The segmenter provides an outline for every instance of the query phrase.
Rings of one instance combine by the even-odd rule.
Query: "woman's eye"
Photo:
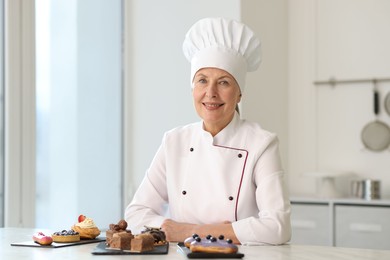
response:
[[[205,79],[200,79],[196,81],[196,85],[203,85],[207,84],[207,80]]]
[[[220,81],[219,84],[222,85],[229,85],[229,82],[227,81]]]

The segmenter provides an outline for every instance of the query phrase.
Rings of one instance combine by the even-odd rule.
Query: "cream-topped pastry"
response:
[[[79,222],[72,226],[72,229],[80,234],[80,238],[83,239],[94,239],[98,236],[100,235],[100,231],[98,227],[95,224],[93,220],[93,219],[83,216],[85,215],[80,215],[78,219]]]
[[[76,225],[74,226],[77,226],[81,228],[95,228],[97,227],[94,222],[93,219],[86,217],[88,218],[85,218],[82,222],[74,224]]]

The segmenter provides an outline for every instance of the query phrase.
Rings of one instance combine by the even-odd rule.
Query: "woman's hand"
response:
[[[191,236],[195,233],[202,237],[205,237],[210,234],[216,237],[220,235],[224,235],[226,239],[227,238],[231,238],[234,243],[238,244],[240,243],[235,235],[232,227],[231,222],[227,221],[219,224],[197,225],[196,224],[184,223],[177,222],[170,219],[166,219],[161,226],[162,231],[165,233],[167,241],[172,242],[183,242],[187,238]]]
[[[166,236],[167,241],[174,242],[182,242],[188,237],[192,235],[193,230],[195,226],[194,224],[182,223],[177,222],[170,219],[167,219],[162,223],[161,228],[164,232]]]

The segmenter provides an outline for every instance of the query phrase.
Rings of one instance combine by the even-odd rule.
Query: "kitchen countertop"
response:
[[[329,204],[340,204],[357,205],[378,206],[390,206],[390,200],[388,199],[378,199],[368,200],[357,198],[323,198],[311,196],[293,196],[289,198],[292,203],[308,203]]]
[[[40,230],[25,228],[0,228],[0,259],[128,259],[137,260],[142,259],[155,260],[167,259],[171,260],[180,259],[187,259],[187,257],[178,251],[177,243],[170,243],[169,248],[169,253],[166,255],[121,255],[103,256],[90,254],[98,243],[56,248],[22,247],[9,245],[12,243],[27,241],[31,240],[32,234],[38,231],[43,231],[50,234],[50,231]],[[239,252],[245,254],[243,260],[274,259],[282,260],[287,259],[294,259],[327,260],[332,259],[355,260],[372,259],[379,260],[381,259],[386,260],[390,259],[390,251],[382,250],[358,249],[320,246],[293,245],[289,244],[280,246],[239,246]]]

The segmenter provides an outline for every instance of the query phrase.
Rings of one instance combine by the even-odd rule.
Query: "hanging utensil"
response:
[[[379,93],[376,86],[376,82],[374,79],[374,89],[373,94],[374,100],[374,113],[376,117],[375,120],[369,123],[364,127],[362,131],[361,136],[362,141],[366,148],[372,151],[378,151],[376,152],[382,151],[388,148],[390,144],[390,129],[388,125],[378,119],[379,111]]]
[[[385,104],[384,104],[386,112],[387,112],[389,116],[390,114],[390,91],[386,96],[385,100]]]

